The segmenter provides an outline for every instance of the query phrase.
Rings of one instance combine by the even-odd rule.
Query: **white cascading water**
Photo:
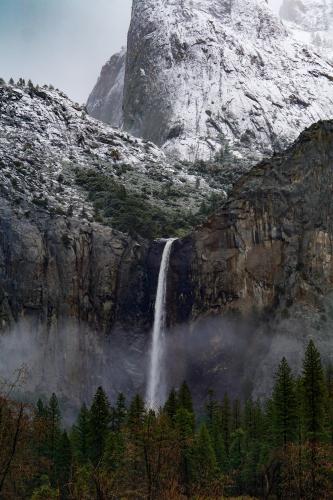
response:
[[[167,281],[170,257],[172,246],[176,238],[172,238],[167,240],[163,251],[159,274],[155,305],[154,323],[152,337],[152,342],[150,356],[146,402],[149,408],[154,409],[158,409],[164,401],[165,393],[164,367],[165,343],[166,304],[167,288]]]

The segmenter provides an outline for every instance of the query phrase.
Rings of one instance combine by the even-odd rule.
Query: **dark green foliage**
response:
[[[226,449],[224,439],[223,431],[222,408],[220,404],[215,400],[213,391],[210,390],[208,394],[208,400],[206,405],[207,425],[215,455],[218,467],[222,471],[226,471],[228,463]]]
[[[303,368],[303,408],[304,428],[307,438],[311,440],[318,441],[324,432],[323,424],[325,405],[325,386],[323,370],[320,355],[311,339],[306,350]]]
[[[46,476],[42,476],[41,481],[42,484],[38,487],[32,492],[31,500],[57,500],[59,499],[58,490],[54,488],[51,487],[50,481],[48,477]]]
[[[90,421],[90,415],[89,411],[85,405],[83,405],[79,413],[78,417],[77,422],[73,427],[72,431],[71,438],[78,462],[83,464],[87,462],[89,457],[89,443]]]
[[[124,424],[126,420],[127,416],[127,412],[126,401],[125,397],[123,393],[120,393],[117,398],[116,405],[114,409],[112,409],[112,428],[114,432],[119,432]]]
[[[55,463],[56,476],[61,493],[63,498],[67,498],[68,490],[68,484],[70,480],[71,476],[72,460],[72,453],[71,444],[66,431],[64,431],[61,436],[59,440],[56,452]]]
[[[231,436],[231,408],[230,401],[227,394],[225,394],[222,404],[221,411],[221,426],[223,441],[224,448],[227,458],[229,455]]]
[[[108,436],[106,441],[104,454],[103,457],[103,465],[109,470],[117,470],[123,464],[125,451],[125,442],[124,435],[120,432],[111,432]]]
[[[273,411],[272,415],[273,419],[273,427],[275,438],[275,444],[277,447],[282,446],[286,448],[287,444],[294,441],[297,437],[297,430],[298,416],[295,383],[289,366],[285,358],[283,358],[278,368],[275,379],[275,383],[273,393]]]
[[[36,406],[36,415],[35,413],[36,418],[46,418],[47,416],[47,407],[46,407],[41,399],[38,399]]]
[[[48,456],[53,462],[55,461],[57,449],[59,444],[59,440],[61,435],[61,415],[58,401],[57,396],[53,393],[50,399],[48,406],[46,410],[46,416],[48,427],[47,452]]]
[[[192,396],[189,388],[186,382],[183,382],[178,393],[178,398],[179,406],[182,408],[186,409],[188,412],[193,413],[193,405]]]
[[[92,462],[95,466],[99,463],[103,455],[108,434],[110,427],[111,418],[110,411],[110,406],[106,395],[102,387],[99,387],[94,397],[89,414],[89,436],[88,440],[89,444],[89,455]]]
[[[189,230],[193,225],[186,214],[181,217],[172,217],[170,213],[163,210],[155,206],[143,197],[136,193],[126,190],[125,186],[115,181],[111,178],[92,170],[78,170],[76,174],[76,182],[87,190],[89,194],[89,199],[93,202],[96,214],[102,214],[102,221],[108,223],[114,228],[120,231],[134,235],[139,235],[146,238],[151,239],[173,235],[186,228]]]
[[[217,465],[215,453],[213,448],[208,430],[205,424],[202,424],[196,436],[194,444],[191,451],[191,478],[194,483],[198,483],[204,486],[208,486],[217,475]]]
[[[194,435],[193,422],[193,414],[181,406],[177,411],[175,419],[175,423],[178,439],[178,445],[180,454],[179,467],[180,480],[184,487],[186,494],[188,494],[190,486],[191,462],[191,447]]]
[[[130,407],[128,411],[127,421],[128,425],[131,430],[135,430],[141,427],[143,424],[145,416],[145,405],[143,400],[140,395],[136,395],[133,399],[131,403]]]
[[[165,404],[164,409],[167,414],[172,421],[174,422],[179,406],[178,396],[176,390],[173,388],[170,392],[167,400]]]
[[[225,201],[225,196],[213,192],[209,196],[201,205],[197,215],[198,219],[202,219],[203,220],[211,215],[217,211],[222,206]]]
[[[39,400],[30,424],[28,410],[26,421],[31,427],[23,430],[31,444],[29,461],[23,452],[23,467],[13,469],[11,477],[15,477],[14,493],[3,498],[62,499],[98,500],[112,498],[249,498],[323,500],[333,498],[332,398],[332,377],[330,369],[324,376],[318,351],[312,341],[306,350],[303,375],[294,380],[286,359],[282,359],[277,371],[272,397],[260,402],[251,400],[244,402],[230,400],[227,393],[220,402],[210,390],[208,394],[205,413],[195,414],[190,390],[185,382],[178,391],[171,391],[163,409],[157,412],[146,408],[143,399],[136,395],[127,409],[124,395],[120,393],[112,409],[102,388],[98,388],[90,408],[83,406],[72,429],[70,439],[61,427],[61,417],[58,401],[54,393],[47,405]],[[15,495],[17,480],[28,463],[33,471],[28,480],[23,478],[24,495]]]

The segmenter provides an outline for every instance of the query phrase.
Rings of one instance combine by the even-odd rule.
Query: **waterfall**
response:
[[[150,355],[148,381],[146,399],[147,404],[149,408],[157,409],[164,401],[165,393],[165,382],[164,378],[165,370],[164,362],[165,348],[165,333],[166,311],[167,281],[171,248],[176,238],[172,238],[167,240],[163,251],[159,274],[155,305],[154,322],[152,336],[152,342]]]

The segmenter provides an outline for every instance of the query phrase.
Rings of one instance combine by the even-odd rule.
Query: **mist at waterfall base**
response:
[[[82,325],[70,320],[64,320],[63,324],[51,334],[47,334],[44,328],[36,328],[34,321],[23,320],[19,322],[11,331],[0,336],[0,380],[11,381],[16,378],[16,371],[23,367],[25,374],[25,381],[18,397],[30,402],[35,402],[38,397],[48,400],[52,392],[57,394],[66,417],[70,420],[74,417],[82,403],[90,404],[93,396],[99,386],[103,387],[113,402],[119,392],[123,392],[128,396],[142,392],[145,385],[145,380],[147,360],[144,336],[126,332],[120,329],[115,330],[108,336],[101,335],[89,329],[88,325]]]
[[[222,398],[226,390],[232,397],[259,398],[268,395],[272,387],[274,371],[282,357],[286,356],[295,371],[300,371],[306,344],[309,338],[313,337],[325,360],[332,362],[332,322],[329,318],[319,326],[316,317],[310,319],[301,314],[292,317],[266,323],[232,318],[212,317],[200,320],[190,325],[184,325],[165,332],[164,366],[165,370],[165,395],[173,387],[178,387],[185,379],[190,386],[197,406],[203,403],[210,388],[214,389],[216,396]],[[22,398],[34,402],[39,395],[48,398],[53,391],[58,395],[63,411],[70,421],[76,414],[78,409],[83,402],[89,403],[99,384],[104,387],[112,403],[120,390],[130,399],[135,393],[146,394],[149,363],[149,349],[151,337],[147,332],[143,333],[115,330],[107,337],[98,335],[87,327],[67,321],[55,332],[48,335],[26,320],[20,322],[12,331],[0,337],[0,378],[13,379],[15,370],[24,365],[27,369],[26,381],[22,389]]]

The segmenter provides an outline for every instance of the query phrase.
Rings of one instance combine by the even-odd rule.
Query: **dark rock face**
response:
[[[229,311],[236,311],[246,315],[256,311],[260,313],[287,308],[296,303],[305,304],[309,307],[319,308],[323,298],[333,289],[333,250],[332,246],[333,230],[332,222],[333,212],[332,196],[333,180],[333,121],[318,123],[305,131],[291,148],[281,155],[274,156],[271,160],[263,162],[253,169],[238,182],[223,209],[185,240],[177,242],[171,262],[173,289],[173,295],[170,305],[174,322],[210,314],[223,314]],[[188,318],[184,317],[183,303],[187,304]]]
[[[56,331],[58,323],[62,318],[71,318],[85,323],[98,332],[108,334],[116,324],[124,328],[136,327],[147,328],[149,304],[145,275],[148,244],[143,241],[138,242],[123,234],[101,225],[58,216],[53,217],[46,213],[36,211],[28,218],[15,215],[9,206],[2,202],[0,212],[0,287],[2,327],[10,326],[13,322],[33,315],[48,332]]]

